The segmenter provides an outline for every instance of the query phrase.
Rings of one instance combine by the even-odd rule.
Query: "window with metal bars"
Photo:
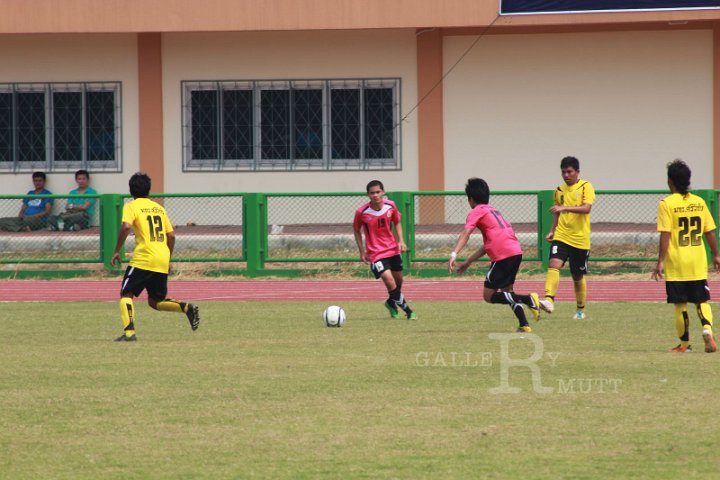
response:
[[[269,170],[397,170],[401,168],[400,154],[399,79],[356,79],[350,80],[202,81],[182,81],[184,171]]]
[[[121,82],[93,82],[84,83],[0,83],[0,171],[10,172],[39,170],[54,171],[73,171],[81,168],[91,171],[121,171],[120,100]]]

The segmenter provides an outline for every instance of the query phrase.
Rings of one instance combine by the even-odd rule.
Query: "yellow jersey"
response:
[[[123,208],[122,221],[131,225],[135,235],[135,247],[129,265],[140,269],[163,273],[169,273],[170,251],[167,244],[167,234],[174,231],[165,210],[161,205],[147,198],[138,198],[125,204]]]
[[[590,214],[585,214],[566,212],[561,212],[559,216],[553,239],[565,243],[573,247],[585,250],[589,250],[591,245],[590,240]],[[581,206],[585,204],[592,205],[595,199],[595,192],[591,183],[583,180],[579,180],[573,185],[562,185],[557,188],[554,195],[555,205],[564,206]]]
[[[715,229],[716,225],[707,205],[703,199],[691,193],[684,195],[676,193],[661,200],[658,206],[657,221],[657,232],[670,232],[670,239],[668,249],[664,262],[665,277],[667,281],[685,281],[706,280],[708,273],[708,264],[705,246],[704,234]]]

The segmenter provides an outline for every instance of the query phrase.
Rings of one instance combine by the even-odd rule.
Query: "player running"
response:
[[[136,173],[129,179],[129,190],[134,199],[123,206],[122,223],[115,249],[111,259],[112,266],[120,263],[120,251],[131,230],[134,232],[136,245],[129,265],[126,270],[121,288],[120,311],[125,333],[114,340],[121,342],[133,342],[137,340],[134,324],[135,315],[134,311],[133,296],[137,296],[147,288],[149,306],[155,310],[182,313],[186,315],[193,331],[197,329],[200,321],[199,309],[196,305],[167,298],[167,281],[171,257],[175,243],[174,231],[164,208],[148,198],[151,186],[151,179],[146,174]]]
[[[689,341],[689,321],[687,309],[687,302],[695,303],[697,314],[703,326],[702,334],[705,345],[705,352],[711,353],[716,351],[716,344],[712,330],[713,321],[711,308],[709,304],[710,294],[707,282],[708,270],[705,243],[706,241],[712,253],[715,271],[720,269],[720,258],[714,232],[716,225],[705,201],[701,198],[689,192],[691,169],[681,160],[677,159],[667,165],[668,185],[672,194],[659,202],[657,218],[657,229],[660,233],[659,248],[659,258],[651,277],[657,281],[662,279],[664,270],[666,283],[667,303],[674,303],[676,331],[681,343],[670,351],[683,353],[692,351]]]
[[[408,250],[404,241],[400,214],[393,202],[385,198],[384,184],[378,180],[373,180],[367,184],[366,191],[370,201],[356,210],[353,223],[354,235],[361,261],[368,263],[376,279],[381,278],[388,292],[389,297],[384,304],[393,319],[400,318],[399,309],[403,310],[408,320],[417,320],[417,314],[410,308],[401,291],[403,280],[403,265],[400,253]],[[396,227],[393,235],[392,223]],[[363,232],[365,239],[365,246],[363,246]]]
[[[476,260],[487,254],[491,262],[485,278],[483,296],[485,302],[497,304],[509,304],[519,323],[518,332],[531,332],[522,304],[527,305],[535,320],[539,320],[539,298],[537,293],[522,295],[513,292],[513,287],[522,259],[522,249],[511,224],[501,214],[498,210],[489,205],[490,190],[486,182],[479,178],[469,178],[465,190],[471,210],[467,216],[465,228],[459,237],[448,263],[448,270],[451,274],[455,268],[457,255],[463,250],[476,227],[481,231],[483,238],[483,245],[463,262],[457,265],[457,273],[461,274]]]

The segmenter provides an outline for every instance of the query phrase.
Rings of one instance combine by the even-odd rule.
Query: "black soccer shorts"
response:
[[[163,301],[167,296],[167,284],[168,274],[140,269],[132,266],[128,266],[123,279],[121,290],[121,296],[125,296],[130,293],[136,297],[140,295],[143,290],[147,290],[149,297],[156,301]]]
[[[588,262],[590,250],[586,250],[573,247],[563,242],[557,241],[554,240],[551,244],[550,254],[549,258],[551,259],[556,258],[562,260],[563,267],[569,258],[569,263],[572,276],[580,276],[588,274]]]
[[[486,274],[484,285],[486,288],[498,290],[508,287],[514,284],[522,259],[522,255],[516,255],[494,262],[492,262],[489,269]]]

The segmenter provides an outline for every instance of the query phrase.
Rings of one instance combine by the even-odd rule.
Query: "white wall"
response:
[[[693,168],[692,188],[712,188],[712,31],[630,32],[484,36],[444,81],[446,190],[461,190],[468,176],[482,176],[494,190],[551,189],[561,183],[559,163],[563,156],[574,155],[581,161],[581,177],[590,180],[597,189],[666,189],[666,163],[680,156]],[[477,37],[446,37],[444,44],[445,70],[454,64]]]
[[[137,47],[135,34],[115,34],[77,35],[60,34],[56,35],[10,35],[0,36],[0,82],[75,82],[118,81],[122,83],[122,111],[123,173],[91,173],[91,185],[100,192],[127,192],[128,172],[137,172],[139,165],[137,63]],[[16,173],[0,173],[0,192],[7,194],[23,194],[32,189],[31,172]],[[75,187],[74,172],[64,173],[48,172],[47,188],[54,193],[66,193]]]
[[[163,34],[162,46],[164,62],[163,67],[165,155],[165,192],[203,192],[362,191],[368,181],[378,178],[384,181],[387,190],[416,190],[418,185],[417,116],[413,116],[402,126],[402,171],[364,171],[310,172],[182,172],[181,80],[327,79],[342,78],[401,77],[401,109],[402,115],[414,106],[417,96],[415,30],[392,30],[388,31],[357,31],[183,34]]]

